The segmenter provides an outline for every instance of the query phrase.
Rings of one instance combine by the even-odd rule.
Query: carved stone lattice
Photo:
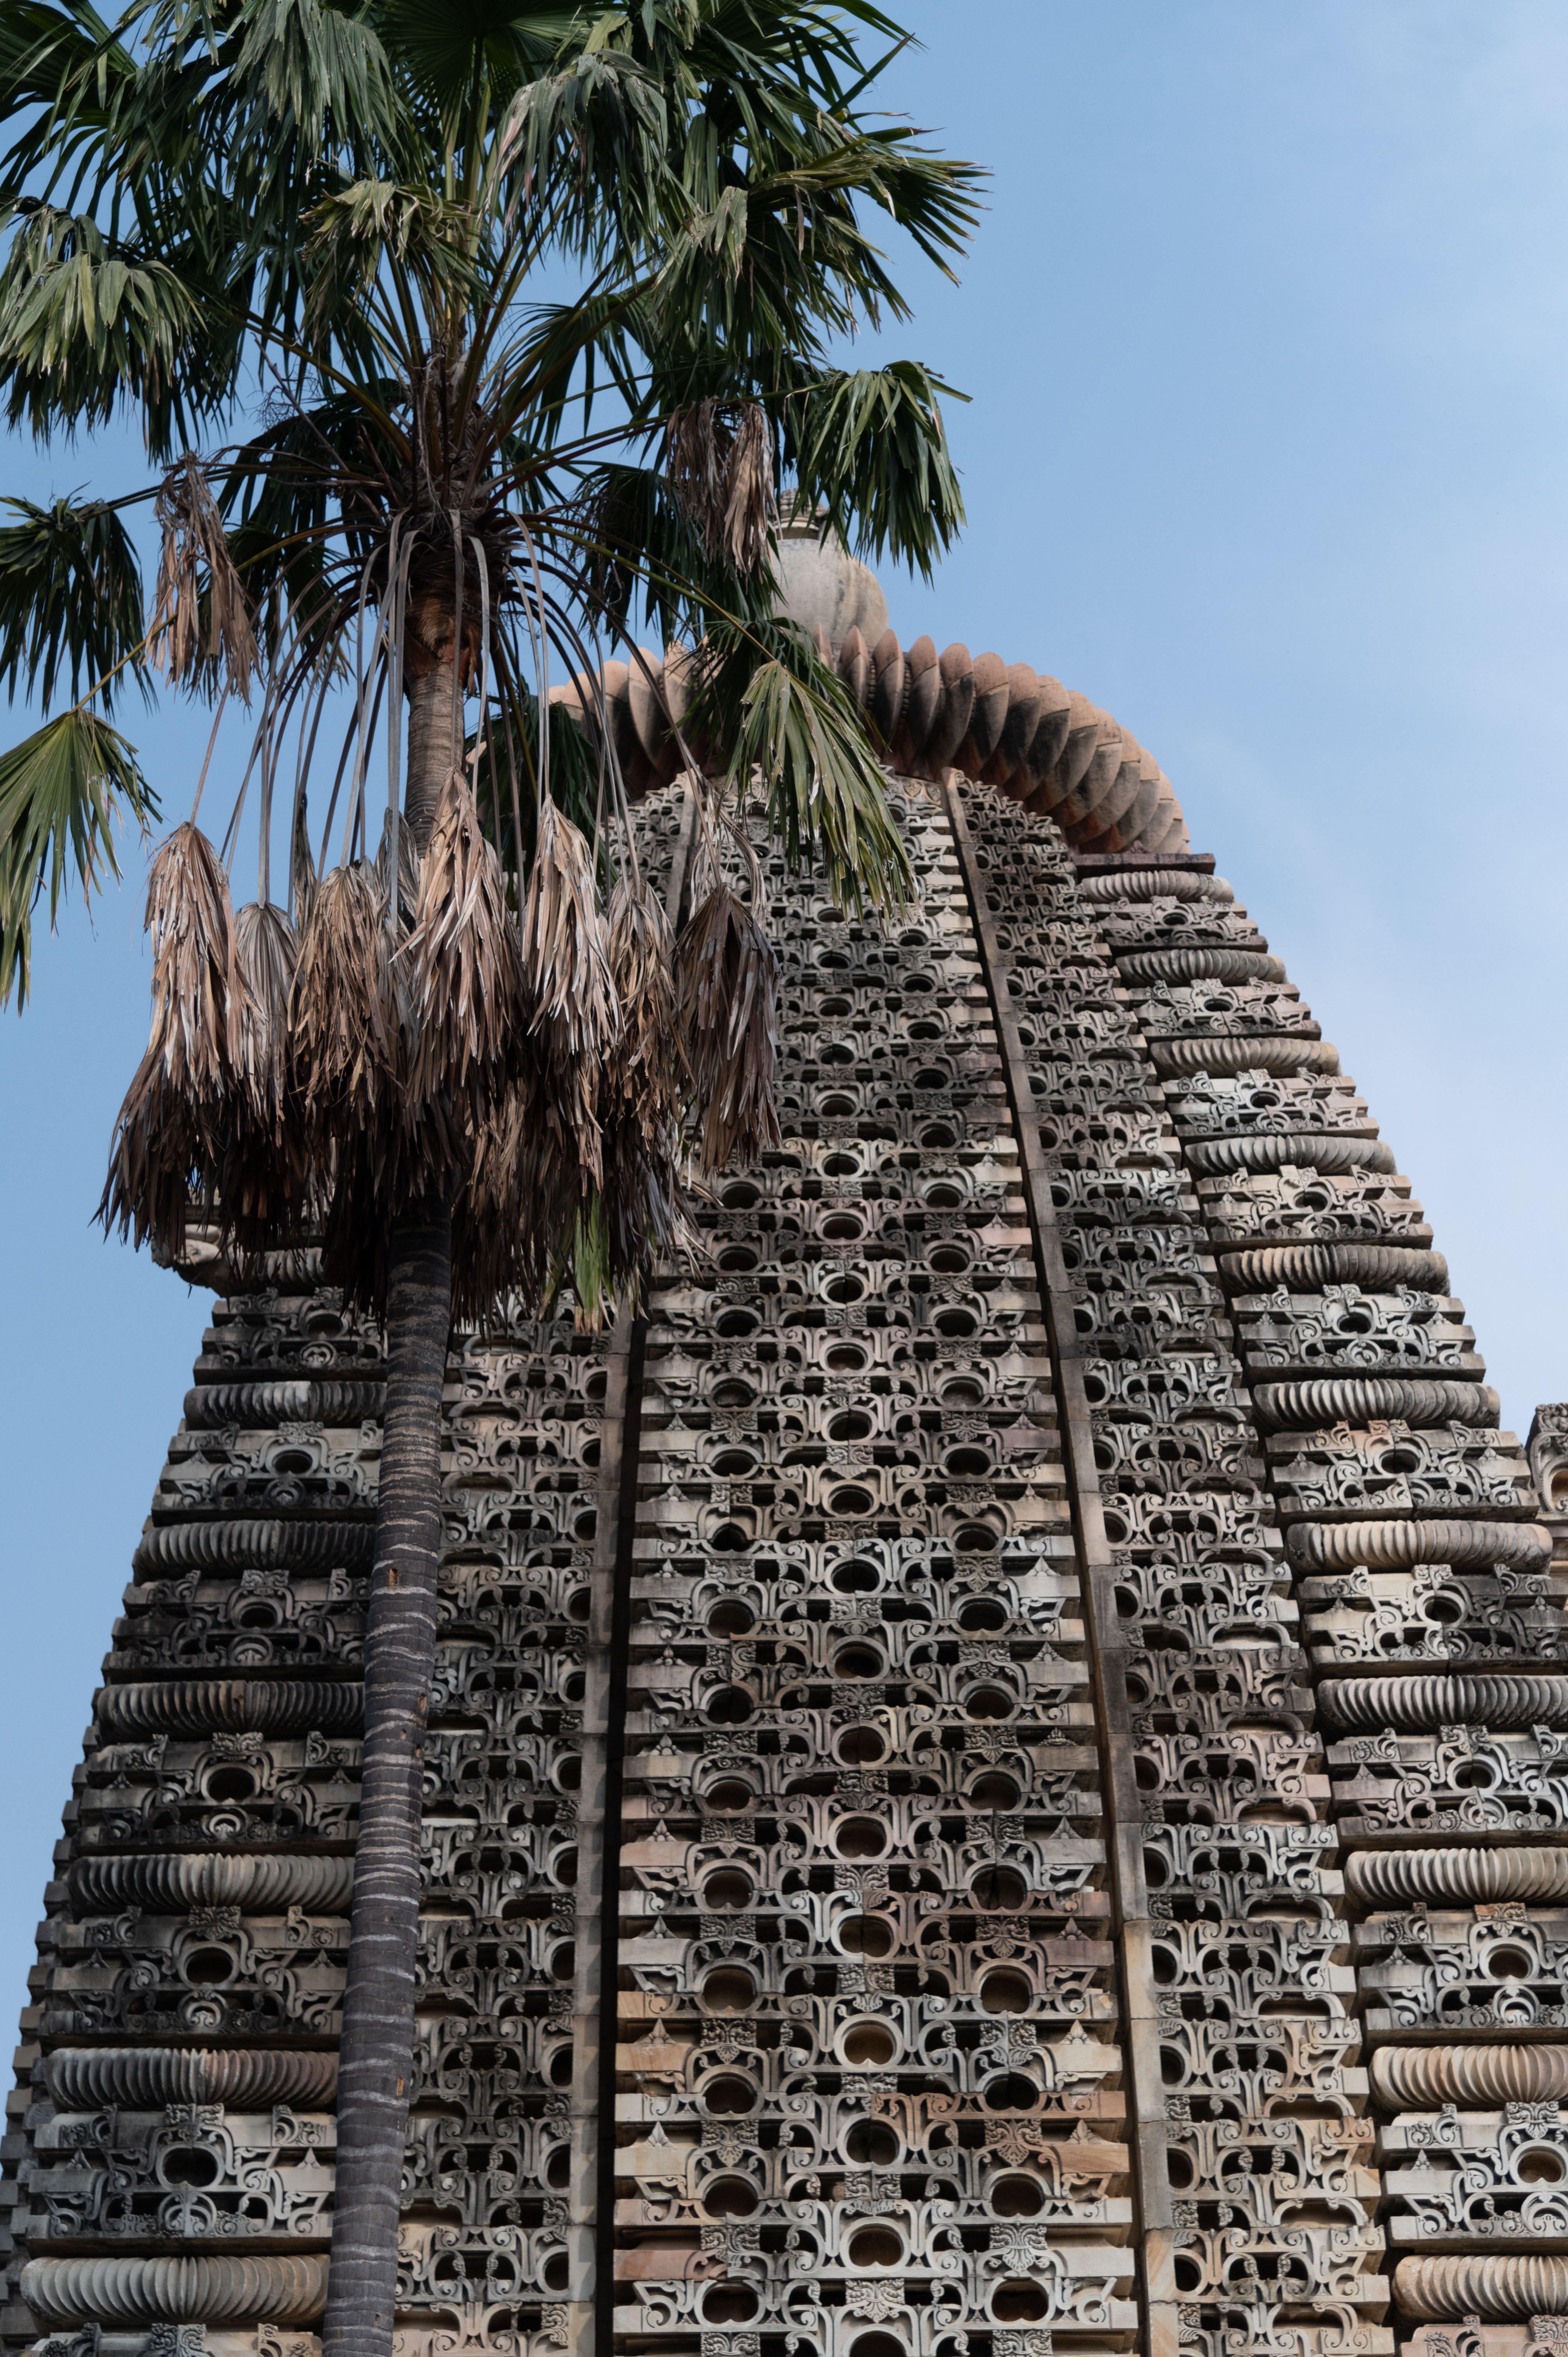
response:
[[[1542,1407],[1525,1451],[1497,1427],[1497,1401],[1420,1207],[1277,957],[1206,858],[1128,842],[1186,844],[1164,779],[1114,724],[1032,674],[898,646],[840,658],[871,708],[898,666],[913,776],[893,784],[918,894],[885,930],[763,856],[780,974],[780,1145],[701,1207],[702,1253],[655,1275],[643,1317],[596,1339],[556,1320],[453,1342],[445,1412],[441,1633],[425,1764],[425,1892],[397,2331],[403,2354],[584,2352],[607,2330],[628,2357],[1108,2357],[1112,2350],[1382,2357],[1539,2357],[1568,2348],[1568,1407]],[[265,1291],[220,1301],[135,1558],[47,1900],[5,2149],[10,2343],[68,2357],[314,2357],[330,2231],[336,2059],[357,1800],[360,1625],[380,1451],[381,1337],[317,1285],[307,1255]],[[678,915],[691,849],[690,807],[678,785],[639,803],[642,852]],[[669,763],[652,704],[613,682],[617,726],[651,780]],[[1058,823],[1043,813],[1073,745],[1085,761]]]

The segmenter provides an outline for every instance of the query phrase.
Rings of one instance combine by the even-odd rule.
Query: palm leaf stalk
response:
[[[32,0],[0,52],[13,143],[0,165],[0,383],[11,425],[65,436],[134,409],[156,477],[117,500],[70,498],[0,523],[0,675],[65,708],[0,760],[0,995],[26,1001],[35,907],[113,866],[115,819],[152,825],[157,800],[108,715],[127,685],[263,705],[255,753],[263,861],[253,904],[230,904],[238,802],[218,851],[190,816],[152,863],[153,1030],[117,1125],[102,1217],[177,1258],[194,1200],[237,1260],[315,1239],[326,1278],[382,1316],[389,1371],[366,1643],[366,1724],[341,2057],[327,2357],[390,2357],[404,2122],[414,2076],[419,1772],[435,1647],[441,1398],[451,1321],[533,1311],[564,1280],[590,1325],[682,1235],[688,1178],[770,1138],[776,1017],[760,869],[741,813],[755,801],[791,866],[819,865],[842,900],[895,908],[909,879],[860,711],[810,640],[775,613],[778,506],[787,480],[855,548],[929,568],[962,520],[935,380],[915,361],[846,371],[835,340],[908,312],[871,229],[880,214],[948,272],[973,226],[977,177],[872,106],[900,28],[869,0],[664,0],[599,16],[532,0],[371,1],[349,14],[315,0],[223,0],[197,11],[141,0],[107,26],[86,0]],[[707,851],[698,905],[679,942],[639,867],[602,687],[574,721],[550,683],[595,679],[598,640],[630,640],[638,609],[693,650],[682,739]],[[265,862],[274,790],[294,746],[287,908],[273,904]],[[151,497],[163,546],[148,614],[124,511]],[[313,859],[309,790],[335,759],[324,705],[346,685],[353,701]],[[388,813],[371,857],[369,759],[380,731],[388,753]],[[578,281],[566,301],[536,296],[544,264]]]

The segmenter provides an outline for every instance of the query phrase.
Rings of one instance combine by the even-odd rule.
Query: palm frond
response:
[[[222,520],[199,461],[189,454],[166,476],[157,494],[156,513],[163,538],[148,639],[151,662],[176,685],[199,679],[215,683],[220,669],[229,686],[246,701],[258,655],[248,602],[230,550]]]
[[[398,895],[396,910],[392,914],[393,931],[400,938],[413,928],[421,896],[422,856],[412,829],[405,823],[400,823],[397,832]],[[391,873],[392,819],[390,810],[385,817],[374,865],[378,884],[386,906],[391,913]],[[314,872],[306,879],[306,893],[314,889]],[[306,859],[310,858],[307,834],[304,845]]]
[[[298,954],[298,939],[285,914],[271,903],[258,902],[239,909],[233,923],[238,982],[230,1029],[230,1056],[235,1083],[217,1142],[216,1198],[220,1236],[244,1254],[287,1243],[302,1225],[311,1207],[312,1178],[307,1143],[289,1114],[289,1010]]]
[[[446,120],[471,96],[477,56],[480,58],[498,102],[504,108],[520,85],[550,65],[578,21],[577,9],[540,4],[537,0],[497,9],[490,0],[460,0],[434,10],[422,0],[377,0],[376,21],[400,68]]]
[[[386,178],[362,178],[323,198],[312,213],[306,261],[310,275],[305,323],[314,346],[325,350],[342,334],[342,323],[373,308],[403,333],[389,347],[407,369],[416,365],[441,299],[458,305],[476,286],[470,210],[428,189],[405,187]],[[388,272],[405,299],[402,310],[377,299]],[[407,281],[415,283],[424,301],[407,307]]]
[[[113,834],[114,820],[128,814],[145,835],[159,814],[157,798],[143,774],[133,748],[104,721],[73,708],[0,756],[0,1007],[16,995],[18,1009],[27,1004],[30,981],[32,914],[47,886],[51,930],[57,919],[61,893],[73,874],[89,896],[99,887],[103,867],[118,879],[120,872]]]
[[[678,1128],[693,1081],[678,1017],[673,936],[661,901],[642,879],[623,876],[613,889],[608,911],[607,958],[621,1022],[610,1071],[611,1092],[639,1119],[650,1143],[664,1128]]]
[[[267,135],[271,154],[297,143],[307,150],[328,140],[374,139],[387,145],[395,141],[397,107],[392,72],[371,15],[322,5],[322,0],[245,0],[237,13],[242,42],[232,74],[236,101],[252,114],[254,131]]]
[[[524,913],[522,946],[531,1029],[546,1071],[556,1117],[577,1164],[597,1182],[602,1176],[600,1135],[595,1106],[600,1072],[619,1035],[619,1016],[596,895],[594,856],[582,834],[546,795],[540,807]]]
[[[693,1071],[698,1114],[698,1152],[701,1168],[711,1173],[754,1158],[780,1136],[774,1098],[778,1040],[776,959],[756,915],[718,881],[691,916],[678,943],[676,963],[680,1020]]]
[[[98,154],[122,103],[138,79],[135,58],[87,0],[13,0],[0,14],[0,114],[16,129],[0,168],[0,202],[8,202],[22,192],[38,193],[40,181],[56,181],[73,159]]]
[[[424,856],[414,929],[403,951],[417,1013],[418,1039],[409,1074],[411,1102],[417,1106],[442,1097],[468,1103],[478,1121],[505,1089],[522,1028],[523,976],[516,933],[507,910],[505,881],[497,851],[485,838],[466,776],[454,770],[442,791]]]
[[[236,914],[234,923],[236,961],[241,985],[238,1023],[233,1044],[233,1062],[254,1123],[266,1135],[281,1139],[287,1082],[289,1007],[298,955],[298,939],[285,912],[268,902],[244,905]]]
[[[576,19],[580,48],[560,69],[530,81],[516,92],[504,116],[499,135],[512,185],[553,184],[557,177],[578,196],[562,227],[561,242],[579,256],[590,258],[618,242],[630,253],[658,236],[661,199],[668,195],[666,178],[671,126],[667,92],[650,69],[614,38],[618,27],[611,16]]]
[[[241,987],[227,876],[214,848],[193,823],[187,820],[165,841],[151,865],[145,923],[153,949],[152,1018],[147,1049],[123,1103],[115,1125],[109,1170],[97,1214],[106,1232],[115,1224],[139,1246],[149,1236],[171,1261],[183,1253],[188,1200],[193,1180],[210,1193],[234,1075],[231,1059]]]
[[[106,501],[77,501],[68,496],[43,506],[15,498],[0,502],[20,520],[0,529],[0,675],[12,697],[23,680],[47,713],[63,674],[73,702],[96,688],[110,711],[123,669],[131,668],[145,697],[148,692],[145,672],[134,661],[143,644],[140,573],[134,544],[120,514]]]
[[[96,220],[38,204],[20,221],[0,276],[0,383],[6,391],[8,423],[29,425],[41,440],[61,427],[107,425],[123,399],[156,412],[173,405],[195,414],[212,414],[212,392],[199,354],[204,323],[199,295],[163,256],[108,237]]]
[[[743,794],[754,780],[760,785],[771,833],[779,840],[791,868],[820,862],[830,889],[843,905],[896,909],[907,902],[912,881],[907,849],[887,809],[885,780],[874,754],[865,717],[849,689],[802,631],[789,624],[744,630],[724,622],[712,630],[692,718],[714,743],[729,748],[729,775]]]
[[[793,467],[800,497],[826,509],[838,535],[860,553],[909,562],[929,583],[934,559],[951,546],[964,521],[964,504],[945,433],[938,395],[966,400],[916,362],[895,362],[876,370],[823,372],[786,404],[786,462]]]
[[[302,930],[289,1010],[292,1084],[299,1091],[304,1118],[319,1143],[316,1157],[328,1165],[342,1132],[373,1130],[388,1103],[397,1103],[407,1061],[380,882],[368,862],[333,868],[319,883]]]
[[[661,642],[682,637],[694,643],[705,634],[706,612],[702,592],[713,573],[699,530],[661,469],[617,460],[587,471],[575,516],[575,554],[586,594],[613,631],[627,635],[638,595],[645,599]],[[736,602],[745,605],[744,587]]]
[[[269,417],[260,431],[224,454],[216,496],[225,515],[230,551],[255,612],[264,612],[274,591],[282,587],[294,611],[301,658],[340,677],[345,674],[343,638],[354,608],[351,585],[332,562],[328,549],[348,505],[360,523],[364,499],[381,494],[408,467],[408,436],[391,425],[390,414],[406,397],[406,389],[378,371],[361,377],[356,389],[303,406],[290,404]],[[349,550],[362,565],[365,554],[362,528],[353,533]]]
[[[739,576],[757,576],[768,566],[772,552],[772,529],[776,521],[771,444],[766,417],[759,404],[746,401],[735,414],[728,404],[711,397],[671,414],[666,436],[666,471],[675,496],[686,511],[710,559],[719,559]]]

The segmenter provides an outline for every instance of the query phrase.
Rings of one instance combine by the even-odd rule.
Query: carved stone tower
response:
[[[1092,2357],[1137,2347],[1164,2357],[1560,2357],[1568,2341],[1568,1672],[1563,1667],[1568,1408],[1541,1410],[1528,1458],[1509,1434],[1420,1205],[1257,925],[1187,834],[1160,770],[1108,716],[1025,667],[849,630],[836,659],[887,743],[919,898],[886,932],[765,863],[781,974],[783,1144],[703,1211],[708,1258],[659,1274],[643,1317],[596,1340],[555,1324],[453,1338],[447,1397],[442,1642],[426,1764],[426,1884],[417,2081],[408,2134],[401,2342],[408,2357]],[[360,1605],[375,1503],[381,1343],[302,1267],[262,1293],[220,1299],[139,1545],[48,1892],[5,2144],[10,2344],[64,2357],[307,2357],[322,2304],[332,2186],[335,2044],[353,1851]],[[679,912],[691,839],[657,694],[617,665],[607,677],[648,854]]]

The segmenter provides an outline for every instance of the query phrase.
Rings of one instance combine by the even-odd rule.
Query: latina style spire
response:
[[[779,972],[779,1141],[699,1206],[701,1251],[657,1271],[639,1314],[596,1336],[555,1318],[452,1334],[446,1384],[439,1647],[425,1747],[418,2050],[404,2171],[397,2339],[403,2357],[1560,2357],[1568,2344],[1567,1407],[1542,1407],[1526,1449],[1510,1435],[1422,1206],[1252,913],[1189,835],[1169,780],[1119,722],[1028,664],[896,637],[875,580],[800,533],[784,543],[785,590],[875,724],[917,890],[886,930],[755,842]],[[193,1229],[185,1267],[217,1297],[94,1699],[24,2011],[5,2159],[8,2346],[59,2357],[314,2357],[331,2236],[337,2038],[353,1875],[363,1607],[377,1486],[383,1345],[300,1253],[246,1292]],[[681,730],[689,660],[677,649],[602,674],[645,866],[678,925],[697,866]]]

